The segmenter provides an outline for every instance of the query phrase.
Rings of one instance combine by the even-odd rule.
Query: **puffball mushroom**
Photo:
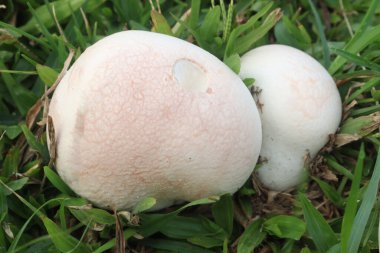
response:
[[[260,156],[263,162],[258,171],[258,175],[261,182],[270,189],[278,191],[286,190],[297,185],[303,178],[305,173],[304,168],[305,157],[309,154],[312,159],[329,140],[329,134],[334,134],[338,127],[341,119],[342,105],[339,93],[333,79],[320,63],[302,51],[285,45],[267,45],[251,50],[241,58],[241,68],[240,77],[245,78],[255,78],[254,84],[259,91],[256,101],[262,105],[260,110],[263,130],[263,141]]]
[[[75,192],[99,206],[114,209],[130,209],[146,197],[154,197],[157,201],[155,209],[163,208],[179,201],[189,201],[209,196],[235,192],[249,177],[257,161],[261,144],[261,124],[259,114],[252,96],[239,77],[213,55],[185,41],[161,34],[139,31],[127,31],[117,33],[102,39],[87,49],[71,67],[58,86],[51,100],[49,112],[54,124],[57,156],[55,163],[60,176]]]

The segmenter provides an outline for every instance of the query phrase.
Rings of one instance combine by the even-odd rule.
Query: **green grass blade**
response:
[[[158,33],[160,33],[172,36],[174,35],[165,17],[160,13],[154,10],[151,11],[151,16],[153,24],[153,30]]]
[[[268,12],[271,8],[273,4],[274,3],[270,2],[265,6],[257,13],[253,16],[244,24],[239,26],[232,30],[232,31],[227,41],[226,49],[225,50],[224,59],[225,59],[230,56],[235,52],[235,44],[238,37],[242,34],[250,29],[253,29],[256,22]]]
[[[36,66],[36,70],[40,78],[44,83],[46,85],[49,87],[51,87],[57,78],[59,73],[53,69],[47,66],[46,66],[38,64]]]
[[[116,239],[114,238],[112,239],[98,248],[94,251],[92,252],[95,253],[101,253],[111,249],[116,245]],[[124,239],[127,240],[132,237],[132,236],[136,234],[136,231],[133,229],[129,229],[131,228],[124,230]]]
[[[380,34],[380,25],[378,25],[365,31],[362,35],[358,37],[354,36],[349,43],[345,46],[343,50],[352,54],[356,54],[366,47],[371,44],[379,38]],[[334,75],[347,61],[346,59],[341,56],[339,56],[335,58],[335,59],[331,64],[328,70],[331,75]]]
[[[0,21],[0,27],[6,28],[7,29],[17,34],[20,34],[31,40],[36,42],[40,44],[43,48],[44,49],[52,49],[52,46],[48,43],[47,43],[42,39],[36,37],[22,30],[11,25]]]
[[[70,196],[74,196],[75,195],[73,192],[67,185],[51,168],[47,166],[44,166],[44,172],[49,181],[53,184],[53,186],[63,193],[66,194]]]
[[[7,200],[6,196],[5,191],[1,186],[0,189],[0,225],[6,216],[7,216],[8,212],[8,207]]]
[[[380,179],[380,149],[378,153],[375,166],[373,172],[373,174],[370,180],[366,190],[364,193],[362,202],[357,214],[355,217],[353,224],[354,229],[351,232],[347,247],[348,248],[347,252],[354,253],[358,252],[359,246],[364,233],[364,231],[373,207],[375,203],[378,191],[378,187]]]
[[[323,64],[327,69],[330,65],[330,53],[326,37],[324,31],[324,27],[321,20],[317,10],[314,3],[313,4],[313,0],[308,0],[308,2],[314,16],[318,32],[322,44],[323,50]]]
[[[230,3],[228,8],[227,17],[224,25],[223,36],[223,41],[225,41],[227,40],[230,33],[231,28],[232,24],[232,14],[233,16],[234,5],[233,0],[230,0]]]
[[[380,65],[375,63],[375,62],[368,60],[364,58],[351,53],[345,51],[340,49],[332,48],[332,52],[337,54],[338,55],[355,64],[358,66],[361,66],[366,67],[372,70],[379,71],[380,71]]]
[[[191,13],[188,25],[189,25],[190,28],[195,30],[197,28],[198,24],[200,9],[201,4],[201,0],[192,0],[191,3]]]
[[[36,151],[42,156],[45,161],[48,161],[49,159],[49,155],[48,150],[46,145],[44,145],[38,141],[32,132],[26,125],[25,123],[21,123],[20,126],[28,143],[32,149]]]
[[[26,115],[27,112],[31,106],[35,103],[38,98],[34,93],[24,87],[10,74],[6,73],[2,73],[0,76],[3,80],[5,84],[5,86],[9,92],[13,100],[16,107],[20,113],[22,115]],[[4,63],[0,60],[0,69],[5,70],[7,69]]]
[[[185,242],[172,240],[162,239],[152,239],[150,238],[143,241],[142,240],[142,244],[153,248],[162,250],[166,250],[170,252],[192,253],[214,253],[214,251],[209,250],[201,248],[202,247],[195,246]]]
[[[341,232],[341,238],[342,252],[347,252],[347,246],[349,242],[350,233],[351,233],[354,220],[357,209],[359,196],[360,192],[360,183],[362,178],[362,174],[365,156],[364,150],[364,146],[362,143],[356,165],[354,174],[354,178],[350,190],[350,192],[345,209],[343,218]]]
[[[79,9],[87,0],[69,0],[65,1],[56,1],[49,4],[51,6],[43,5],[35,10],[35,14],[33,16],[25,25],[20,28],[26,32],[35,32],[38,24],[37,17],[42,24],[47,28],[49,28],[55,25],[55,21],[51,16],[49,12],[49,8],[53,8],[51,7],[54,6],[56,13],[57,20],[60,21],[71,16],[73,12]]]
[[[137,203],[137,204],[134,208],[132,212],[134,214],[142,213],[143,212],[151,208],[155,205],[156,205],[156,199],[152,197],[147,197]]]
[[[263,231],[262,227],[263,225],[263,221],[262,219],[258,219],[250,224],[245,230],[243,234],[241,236],[239,240],[237,249],[237,253],[249,253],[253,252],[254,249],[260,245],[262,241],[266,238],[267,234],[267,233]]]
[[[0,171],[0,176],[7,178],[13,175],[17,172],[18,166],[20,162],[20,149],[17,147],[15,146],[11,148],[6,155],[2,165],[2,169]]]
[[[313,180],[316,181],[319,186],[323,192],[326,197],[335,205],[339,207],[342,207],[343,203],[343,199],[342,198],[338,192],[333,186],[318,178],[314,177],[313,176]]]
[[[349,178],[351,180],[353,180],[353,174],[347,169],[335,161],[332,157],[328,156],[326,156],[326,160],[328,165],[333,169],[345,176]]]
[[[296,217],[287,215],[277,215],[275,216],[270,218],[264,222],[264,230],[269,234],[274,235],[280,238],[284,238],[296,240],[298,241],[303,236],[306,231],[306,225],[304,221]]]
[[[354,54],[358,53],[361,49],[365,47],[369,44],[375,39],[378,38],[380,31],[379,25],[372,29],[368,33],[367,29],[371,22],[376,11],[377,7],[379,3],[379,0],[372,0],[371,3],[354,36],[346,45],[344,48],[346,52],[347,51]],[[333,62],[330,66],[329,71],[330,74],[333,74],[339,70],[346,61],[342,56],[338,56]]]
[[[73,237],[63,230],[55,223],[50,219],[46,217],[43,217],[42,221],[43,221],[44,225],[50,236],[54,244],[57,248],[59,250],[62,252],[83,253],[89,253],[90,251],[84,244]]]
[[[231,195],[227,194],[228,195],[223,195],[218,202],[214,203],[212,207],[212,213],[216,223],[217,224],[222,228],[223,228],[226,233],[228,237],[232,234],[233,226],[233,204],[232,200]]]
[[[245,35],[239,38],[239,43],[236,43],[235,47],[234,48],[234,52],[241,54],[245,53],[247,51],[252,48],[253,44],[266,35],[275,25],[281,18],[282,14],[281,10],[278,8],[269,13],[269,14],[265,20],[261,25],[260,27],[256,28]]]
[[[307,230],[317,248],[321,252],[326,252],[333,246],[338,243],[338,239],[330,226],[321,214],[311,203],[304,194],[301,193],[299,197],[303,212],[305,221],[306,222]]]
[[[380,78],[372,78],[349,96],[350,97],[346,99],[346,102],[347,104],[351,102],[359,96],[365,92],[369,91],[370,90],[374,87],[380,84]]]

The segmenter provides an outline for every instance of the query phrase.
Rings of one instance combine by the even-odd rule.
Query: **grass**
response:
[[[377,0],[339,1],[247,1],[189,1],[171,0],[151,1],[123,0],[74,0],[60,1],[38,0],[7,0],[0,10],[0,252],[97,252],[124,252],[126,248],[132,252],[304,252],[378,252],[380,156],[380,71],[380,6]],[[336,80],[344,106],[344,117],[337,134],[311,165],[310,180],[291,192],[274,195],[257,189],[255,181],[250,179],[234,196],[227,195],[198,200],[182,206],[173,207],[154,213],[144,212],[156,203],[154,198],[145,199],[131,212],[122,211],[115,213],[97,208],[74,194],[57,174],[51,165],[46,143],[44,114],[46,89],[50,95],[64,71],[87,47],[106,35],[126,29],[151,30],[191,41],[218,57],[237,73],[240,69],[240,56],[245,52],[260,45],[272,43],[288,44],[309,53],[325,65]],[[254,80],[244,80],[251,84]]]

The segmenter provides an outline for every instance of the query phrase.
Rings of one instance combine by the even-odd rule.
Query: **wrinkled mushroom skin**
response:
[[[258,110],[248,90],[238,76],[211,54],[187,42],[171,37],[154,33],[138,31],[127,31],[108,36],[87,49],[72,66],[59,85],[51,101],[49,114],[53,119],[57,143],[57,155],[56,164],[58,172],[64,180],[75,192],[102,207],[121,209],[130,209],[147,196],[157,198],[156,209],[168,206],[178,201],[189,201],[208,196],[235,192],[250,176],[258,158],[261,144],[261,125]]]
[[[245,78],[254,78],[256,87],[261,90],[256,98],[261,105],[261,114],[263,133],[263,141],[260,156],[263,160],[263,164],[258,171],[259,179],[270,189],[279,191],[286,190],[297,185],[302,179],[305,174],[304,167],[304,158],[309,154],[312,158],[328,142],[329,134],[334,134],[338,127],[341,119],[342,104],[338,90],[332,78],[320,63],[305,53],[297,49],[282,45],[267,45],[252,50],[242,57],[240,77]]]

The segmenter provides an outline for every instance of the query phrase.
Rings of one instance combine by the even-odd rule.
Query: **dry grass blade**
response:
[[[115,230],[116,228],[116,233],[115,237],[116,237],[115,253],[124,253],[126,245],[124,237],[123,228],[121,221],[118,215],[117,216],[117,212],[115,209],[114,214],[116,221],[116,225]]]
[[[65,61],[63,68],[59,74],[58,77],[54,83],[44,94],[41,98],[37,100],[37,101],[28,112],[26,116],[26,123],[29,129],[31,129],[34,124],[39,113],[44,103],[42,102],[49,98],[48,97],[56,88],[66,73],[72,60],[74,56],[74,50],[70,49],[69,50],[69,54]],[[43,119],[43,124],[46,124],[46,119]]]

